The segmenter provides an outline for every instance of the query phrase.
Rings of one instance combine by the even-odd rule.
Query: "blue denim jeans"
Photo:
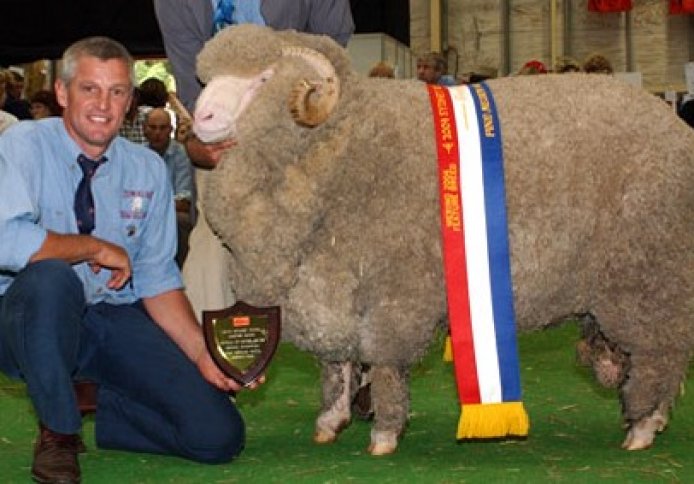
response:
[[[69,264],[55,259],[29,264],[19,273],[0,301],[0,369],[11,377],[23,379],[38,417],[48,428],[61,433],[77,433],[82,426],[72,382],[79,379],[88,379],[99,383],[95,429],[97,446],[106,448],[176,455],[197,461],[213,463],[227,462],[240,453],[244,445],[245,429],[241,416],[227,395],[205,381],[197,368],[146,313],[141,303],[115,305],[103,303],[86,306],[81,283]]]

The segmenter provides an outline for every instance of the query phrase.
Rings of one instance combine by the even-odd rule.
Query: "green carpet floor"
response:
[[[85,420],[84,437],[90,451],[81,457],[84,483],[248,483],[295,482],[318,483],[443,483],[610,482],[694,482],[694,399],[688,393],[679,399],[668,428],[649,451],[627,452],[619,448],[624,435],[620,425],[620,412],[616,392],[598,388],[588,369],[576,365],[573,350],[578,331],[573,325],[521,336],[519,343],[525,403],[531,419],[531,434],[527,440],[506,442],[456,443],[454,437],[459,413],[451,366],[442,362],[439,343],[413,371],[411,419],[396,455],[375,458],[366,453],[370,429],[369,422],[356,421],[342,433],[337,443],[321,447],[312,443],[313,422],[319,405],[318,366],[311,356],[282,343],[268,375],[268,383],[259,391],[242,393],[238,403],[248,423],[247,448],[239,459],[228,465],[210,466],[191,463],[177,458],[94,449],[92,419]],[[32,444],[35,437],[35,420],[22,385],[0,376],[0,483],[28,483]]]

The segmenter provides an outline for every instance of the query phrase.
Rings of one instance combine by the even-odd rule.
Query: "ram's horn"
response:
[[[171,92],[168,95],[168,100],[171,107],[175,114],[180,118],[184,118],[189,121],[192,121],[193,117],[177,96],[175,93]]]
[[[297,47],[285,47],[282,51],[283,56],[297,56],[307,61],[320,76],[319,80],[304,79],[297,84],[290,94],[288,102],[289,108],[293,118],[297,124],[312,127],[319,125],[326,120],[338,102],[340,93],[340,84],[333,65],[327,57],[313,49]]]

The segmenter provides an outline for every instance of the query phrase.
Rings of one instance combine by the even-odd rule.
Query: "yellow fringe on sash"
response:
[[[443,361],[446,362],[453,362],[452,344],[450,335],[447,335],[444,344]]]
[[[529,419],[522,402],[508,402],[504,403],[484,404],[467,404],[461,405],[461,415],[458,426],[457,439],[474,439],[516,437],[524,437],[528,435],[529,429]]]

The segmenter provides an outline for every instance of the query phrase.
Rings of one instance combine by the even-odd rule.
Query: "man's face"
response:
[[[55,86],[58,102],[64,108],[63,119],[67,131],[80,147],[86,156],[95,159],[100,157],[117,134],[130,102],[132,87],[127,63],[120,59],[103,60],[89,56],[83,56],[78,59],[73,79],[67,85],[57,79]]]
[[[435,63],[426,61],[417,61],[417,78],[421,81],[428,83],[437,83],[442,73],[435,68]]]
[[[157,110],[150,113],[144,126],[144,134],[150,145],[150,147],[161,154],[166,150],[171,138],[172,127],[170,119],[166,114],[161,113]]]
[[[30,112],[33,119],[42,119],[48,117],[52,115],[50,110],[48,106],[40,102],[32,102],[30,106]]]
[[[24,87],[24,82],[20,81],[11,81],[8,87],[8,95],[16,99],[20,99],[22,95]]]

